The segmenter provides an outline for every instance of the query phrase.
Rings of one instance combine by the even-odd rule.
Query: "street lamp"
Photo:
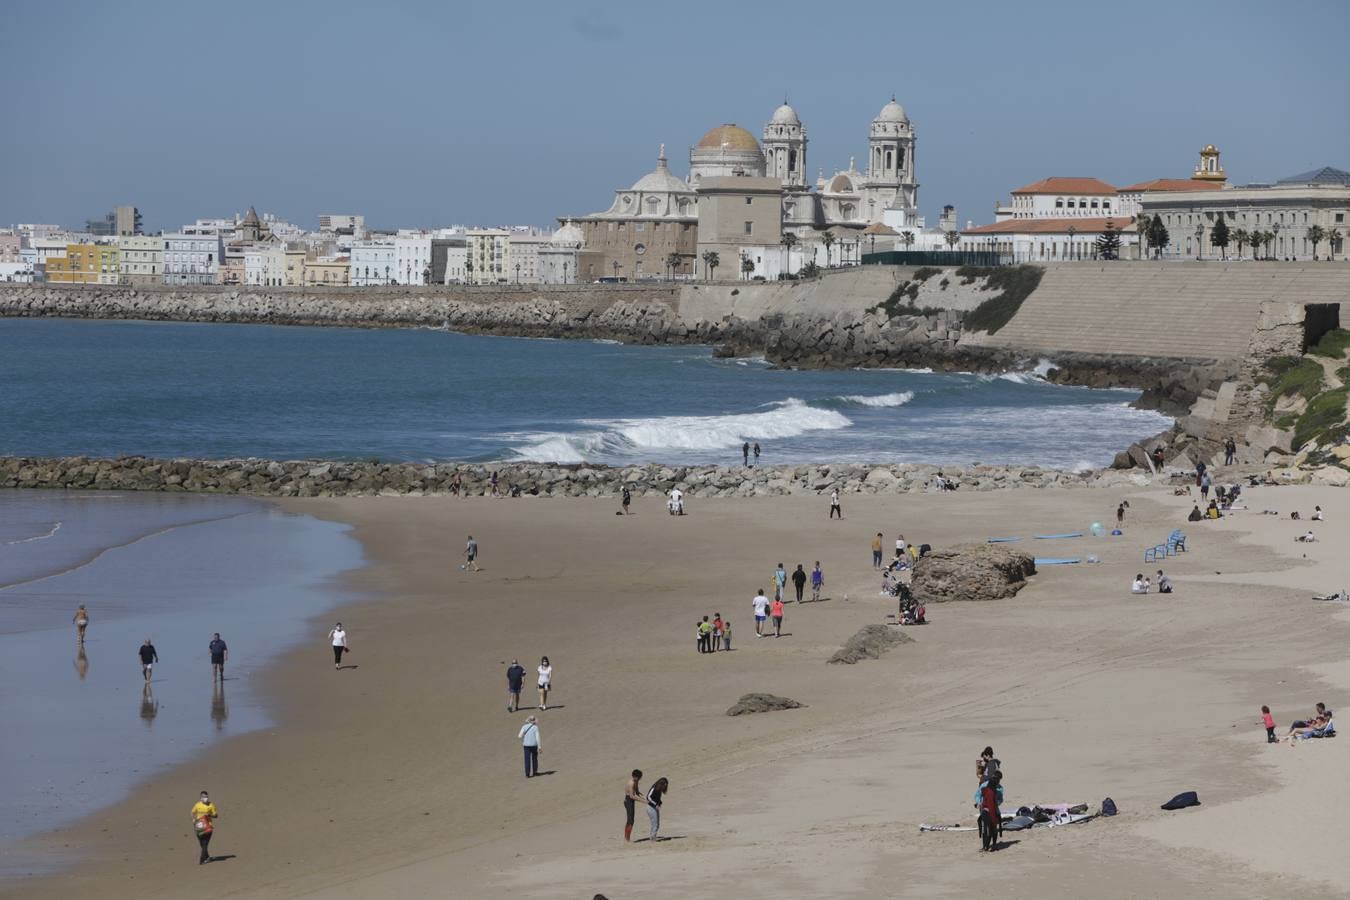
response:
[[[516,284],[519,285],[520,283],[520,263],[516,262],[514,267],[515,269],[516,280]]]
[[[616,282],[618,278],[618,273],[620,266],[619,262],[616,259],[612,264],[614,275]]]
[[[1195,234],[1197,245],[1197,257],[1199,260],[1203,260],[1203,244],[1204,228],[1203,223],[1197,225]]]
[[[568,268],[569,264],[567,260],[563,262],[564,278],[564,284],[568,283]]]
[[[1069,225],[1067,229],[1068,237],[1068,259],[1073,260],[1074,244],[1074,239],[1077,228],[1073,225]]]

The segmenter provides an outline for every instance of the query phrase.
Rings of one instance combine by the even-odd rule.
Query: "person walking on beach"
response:
[[[525,777],[529,778],[538,774],[538,758],[541,751],[540,735],[536,716],[530,715],[518,733],[518,737],[522,743],[524,758]]]
[[[812,602],[818,602],[821,598],[820,596],[824,581],[823,573],[820,566],[820,562],[816,560],[814,568],[811,574],[812,594]]]
[[[761,588],[753,599],[752,603],[755,621],[755,628],[757,637],[763,637],[763,627],[769,606],[769,601],[762,588]]]
[[[1118,506],[1116,513],[1116,521],[1118,527],[1124,524],[1125,512],[1127,506],[1127,501],[1122,501]]]
[[[493,470],[490,475],[490,491],[492,497],[498,497],[499,495],[498,487],[499,483],[498,471]]]
[[[632,829],[635,823],[635,813],[636,805],[640,803],[646,803],[640,787],[640,781],[643,776],[642,770],[633,769],[625,788],[624,803],[626,822],[624,830],[624,842],[630,842]]]
[[[628,486],[624,484],[621,494],[621,499],[622,513],[628,516],[632,497]]]
[[[1206,472],[1201,477],[1199,486],[1202,497],[1202,502],[1207,499],[1210,488],[1212,485],[1212,480],[1209,474]]]
[[[743,444],[742,450],[743,454],[743,462],[745,466],[749,467],[749,458],[751,447],[748,441]]]
[[[80,603],[72,618],[72,622],[77,626],[77,640],[79,644],[83,644],[85,640],[85,632],[89,622],[89,617],[86,606]]]
[[[830,509],[828,518],[834,519],[836,516],[842,520],[842,515],[839,497],[839,493],[837,489],[833,489],[830,496]]]
[[[1276,726],[1272,714],[1268,705],[1261,706],[1262,718],[1262,724],[1266,730],[1268,743],[1278,743],[1279,739],[1276,735]]]
[[[662,777],[655,782],[649,790],[646,796],[647,812],[650,826],[649,841],[656,842],[660,824],[660,815],[663,797],[669,790],[668,778]]]
[[[773,574],[775,589],[775,599],[781,599],[784,595],[787,579],[787,573],[782,562],[780,562]]]
[[[342,623],[338,622],[332,630],[328,634],[333,651],[334,656],[335,670],[340,669],[343,655],[349,651],[347,635]]]
[[[468,535],[465,550],[466,563],[464,567],[466,571],[471,571],[476,572],[481,571],[476,561],[478,553],[478,544],[472,535]]]
[[[540,701],[539,710],[547,710],[547,704],[548,694],[551,689],[551,679],[553,668],[547,656],[543,656],[537,669],[538,679],[538,686]]]
[[[878,532],[872,542],[871,548],[872,552],[872,560],[874,569],[881,569],[883,565],[883,534]]]
[[[517,659],[513,659],[511,664],[506,673],[508,684],[508,695],[507,708],[508,712],[516,712],[519,708],[520,696],[523,686],[523,680],[526,673],[524,668],[519,663]]]
[[[771,611],[774,627],[774,637],[781,637],[781,628],[784,612],[784,606],[781,599],[775,599],[772,604]]]
[[[228,649],[226,644],[221,638],[220,633],[214,633],[208,647],[212,668],[212,674],[213,680],[218,679],[223,682],[224,678],[224,666],[228,657]]]
[[[796,601],[799,605],[802,601],[804,588],[807,580],[807,576],[803,569],[803,565],[799,563],[791,576],[794,586],[796,597]]]
[[[214,829],[214,821],[219,815],[217,807],[211,802],[208,791],[202,790],[199,799],[193,806],[191,812],[193,827],[199,843],[200,850],[199,865],[212,861],[213,857],[209,853],[208,848]]]
[[[159,661],[156,649],[149,638],[146,638],[138,652],[141,663],[144,681],[147,683],[151,682],[153,665]]]

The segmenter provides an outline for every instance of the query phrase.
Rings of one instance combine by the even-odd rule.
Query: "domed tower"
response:
[[[1193,172],[1192,179],[1223,184],[1227,182],[1226,175],[1220,161],[1220,152],[1214,144],[1207,144],[1200,152],[1200,160]]]
[[[882,210],[886,208],[912,210],[917,206],[917,184],[915,178],[915,137],[913,128],[902,106],[892,97],[871,123],[869,138],[869,153],[864,184],[868,207],[867,213],[869,221],[880,221]]]
[[[764,127],[762,143],[766,167],[766,175],[780,180],[786,190],[793,191],[806,190],[806,161],[807,133],[795,110],[785,102],[774,113],[769,123]]]
[[[746,130],[734,124],[723,124],[708,131],[690,152],[690,182],[696,188],[703,177],[742,175],[764,177],[765,157],[757,140]]]

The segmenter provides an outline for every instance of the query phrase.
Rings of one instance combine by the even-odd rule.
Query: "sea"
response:
[[[1033,371],[998,376],[907,370],[796,371],[773,368],[760,359],[717,359],[709,346],[628,346],[606,341],[563,341],[463,335],[439,330],[387,330],[105,321],[0,319],[0,455],[316,458],[359,460],[596,463],[739,464],[744,442],[759,443],[762,463],[874,462],[1011,463],[1077,468],[1107,465],[1116,451],[1171,424],[1162,414],[1133,408],[1134,392],[1055,386]],[[317,665],[327,665],[327,619],[353,597],[341,577],[363,563],[360,546],[341,525],[283,511],[268,501],[231,496],[0,490],[0,719],[13,729],[0,743],[0,882],[50,869],[61,861],[33,850],[29,838],[115,804],[141,783],[217,741],[275,724],[277,715],[260,674],[285,649],[313,644]],[[206,645],[218,631],[231,649],[226,681],[212,684]],[[160,653],[150,686],[142,679],[136,650],[148,637]],[[79,603],[90,611],[87,641],[78,645],[71,620]]]
[[[376,459],[388,461],[735,464],[745,441],[761,445],[763,463],[900,462],[1036,464],[1068,469],[1104,466],[1129,443],[1167,428],[1170,418],[1131,406],[1138,392],[1056,386],[1034,371],[997,375],[901,370],[800,371],[770,367],[761,359],[716,359],[708,346],[632,346],[609,342],[473,336],[437,330],[382,330],[213,324],[0,319],[0,455],[50,455]]]

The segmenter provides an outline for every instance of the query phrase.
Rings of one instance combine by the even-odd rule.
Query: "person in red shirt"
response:
[[[781,637],[781,628],[784,612],[784,606],[781,598],[776,598],[773,602],[771,608],[771,614],[774,625],[775,633],[775,637]]]
[[[723,631],[723,621],[720,613],[716,613],[712,624],[711,641],[711,648],[712,652],[716,652],[721,643]]]
[[[996,770],[980,785],[980,833],[983,851],[994,851],[998,849],[997,841],[1001,820],[999,806],[1001,791],[1001,772]]]

